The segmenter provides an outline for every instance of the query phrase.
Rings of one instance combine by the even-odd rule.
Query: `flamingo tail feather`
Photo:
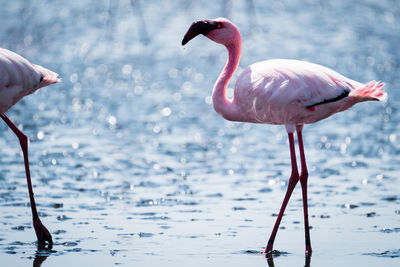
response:
[[[361,103],[361,101],[385,101],[387,98],[387,94],[383,88],[384,87],[384,83],[379,81],[372,81],[368,83],[363,87],[355,90],[350,93],[350,96],[359,99]]]

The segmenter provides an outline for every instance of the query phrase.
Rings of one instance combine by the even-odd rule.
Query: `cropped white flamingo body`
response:
[[[0,113],[4,113],[24,96],[31,94],[40,88],[59,81],[58,74],[55,73],[38,65],[34,65],[20,55],[6,49],[0,48]]]

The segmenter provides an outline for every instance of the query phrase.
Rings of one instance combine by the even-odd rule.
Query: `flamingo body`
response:
[[[0,113],[4,113],[24,96],[31,94],[40,88],[59,81],[58,74],[55,73],[38,65],[35,65],[31,63],[26,59],[15,53],[6,49],[0,48]]]
[[[239,115],[235,120],[247,122],[274,124],[282,124],[292,127],[298,125],[313,123],[323,119],[335,113],[346,110],[356,103],[369,100],[379,100],[386,95],[382,92],[373,91],[376,95],[358,95],[368,85],[347,78],[332,70],[323,66],[304,61],[281,59],[273,59],[256,63],[246,68],[240,75],[236,81],[232,103],[238,110]],[[373,81],[369,85],[381,90],[382,84]]]
[[[6,49],[0,48],[0,116],[9,127],[16,135],[19,139],[24,158],[25,169],[29,194],[33,220],[33,224],[40,248],[44,247],[46,240],[49,244],[50,249],[53,243],[52,238],[50,233],[40,220],[36,207],[32,186],[29,168],[28,153],[28,139],[12,122],[4,113],[22,98],[27,95],[31,94],[40,88],[60,81],[57,74],[38,65],[33,64],[21,56]]]
[[[226,64],[214,85],[212,95],[214,110],[228,120],[256,123],[275,124],[285,125],[288,134],[292,171],[285,196],[268,242],[264,251],[267,256],[271,254],[275,238],[283,215],[291,195],[296,185],[300,181],[302,192],[305,235],[306,255],[311,255],[311,245],[309,229],[307,193],[308,173],[303,144],[302,131],[303,125],[316,122],[338,112],[344,111],[359,102],[384,100],[387,96],[383,88],[383,83],[372,81],[366,84],[352,80],[326,67],[304,61],[283,59],[275,59],[259,62],[249,66],[240,74],[235,84],[233,99],[228,99],[227,94],[227,86],[239,64],[242,43],[239,30],[233,23],[223,17],[211,20],[202,20],[192,23],[182,41],[182,46],[198,35],[202,34],[213,41],[225,46],[228,51],[228,59]],[[301,173],[299,174],[295,150],[294,132],[297,132],[301,166]]]

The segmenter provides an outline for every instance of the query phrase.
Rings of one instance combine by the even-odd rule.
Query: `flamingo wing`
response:
[[[244,91],[256,93],[260,97],[264,99],[263,103],[278,104],[296,104],[306,107],[314,106],[339,100],[347,96],[353,90],[364,85],[360,83],[349,79],[339,74],[328,68],[315,64],[304,61],[276,59],[274,60],[263,61],[249,66],[240,76],[237,83],[237,88],[248,88]],[[243,89],[240,90],[243,94]]]
[[[239,77],[235,85],[235,92],[234,99],[237,105],[239,106],[245,117],[252,117],[254,122],[278,124],[284,124],[291,121],[301,113],[311,109],[316,106],[338,101],[348,96],[352,91],[365,86],[358,82],[349,79],[328,68],[315,64],[304,61],[277,59],[273,59],[253,64],[244,70]]]
[[[34,65],[27,60],[21,56],[13,52],[6,49],[0,48],[0,66],[2,73],[6,72],[8,73],[7,77],[8,77],[7,81],[2,81],[7,83],[7,85],[15,85],[19,84],[26,88],[30,88],[34,87],[40,83],[41,76],[42,76],[41,72],[36,69]]]

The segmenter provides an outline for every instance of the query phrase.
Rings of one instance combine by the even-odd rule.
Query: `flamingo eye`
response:
[[[217,27],[218,29],[222,28],[222,23],[217,23]]]

